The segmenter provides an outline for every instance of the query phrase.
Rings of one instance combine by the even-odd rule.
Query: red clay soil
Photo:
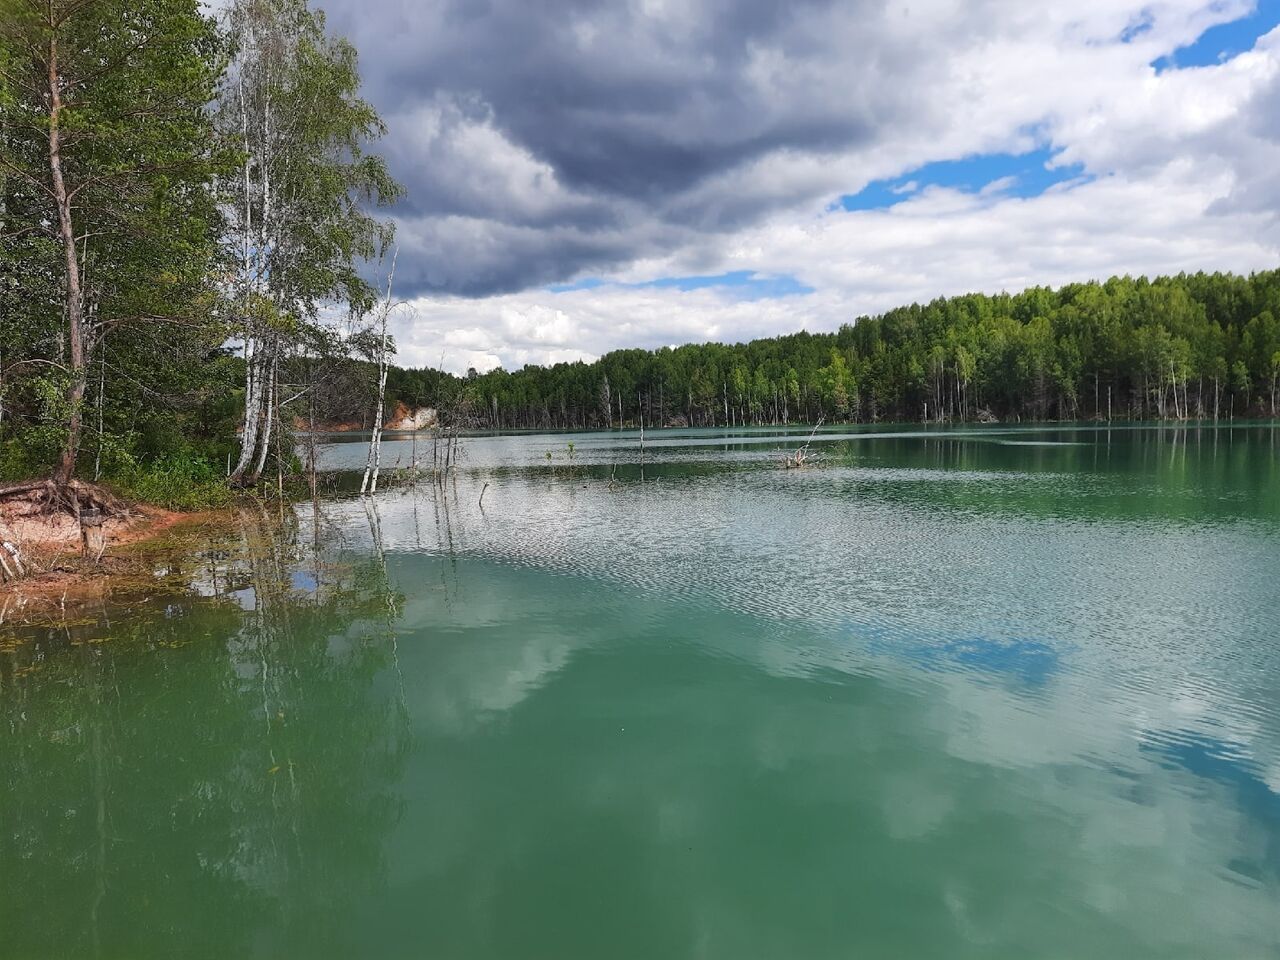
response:
[[[142,558],[122,549],[151,540],[183,524],[197,524],[211,520],[218,512],[180,513],[150,506],[127,506],[111,499],[119,506],[101,524],[105,545],[100,557],[84,556],[80,525],[73,514],[65,509],[51,509],[37,488],[25,493],[11,488],[0,499],[0,549],[12,575],[20,562],[24,574],[13,579],[0,570],[0,597],[37,598],[53,596],[96,594],[110,590],[109,579],[116,575],[137,575]],[[106,492],[85,486],[85,491],[110,497]],[[17,563],[6,545],[12,545],[18,549]]]
[[[392,427],[393,425],[401,423],[407,419],[412,417],[414,411],[402,402],[398,402],[395,409],[387,419],[384,427]]]
[[[366,429],[364,425],[357,421],[322,421],[315,424],[316,433],[334,433],[353,432]],[[294,417],[294,428],[303,434],[310,430],[310,423],[305,417]]]
[[[411,430],[419,410],[408,406],[402,402],[398,402],[395,408],[384,420],[384,429],[393,430]],[[368,425],[362,421],[351,420],[349,421],[328,421],[318,422],[315,426],[318,433],[338,433],[364,431],[369,429]],[[294,418],[294,428],[305,433],[310,427],[309,422],[301,416]],[[434,424],[434,418],[428,425]]]

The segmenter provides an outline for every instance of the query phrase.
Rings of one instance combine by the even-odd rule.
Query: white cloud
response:
[[[1113,175],[1030,199],[930,188],[884,211],[828,212],[806,218],[776,217],[771,223],[728,237],[714,264],[697,257],[698,266],[716,272],[763,269],[794,276],[814,293],[762,300],[739,300],[732,287],[694,290],[611,285],[559,293],[538,290],[489,298],[421,298],[414,326],[400,331],[401,361],[415,365],[440,363],[453,370],[589,359],[621,346],[654,346],[702,340],[738,341],[801,329],[830,330],[857,317],[906,303],[977,290],[991,292],[1126,273],[1150,275],[1204,269],[1248,271],[1277,265],[1277,225],[1270,211],[1239,210],[1217,215],[1206,212],[1239,182],[1231,171],[1179,157],[1141,180]],[[653,275],[688,272],[679,255],[647,265]]]
[[[1260,39],[1254,49],[1217,65],[1156,73],[1150,62],[1194,40],[1206,27],[1247,13],[1249,3],[1176,0],[1152,4],[1091,0],[1046,6],[987,2],[979,31],[971,5],[937,0],[886,13],[876,42],[909,44],[925,26],[957,25],[955,54],[902,79],[931,88],[899,91],[888,98],[894,108],[916,107],[863,143],[824,150],[785,144],[666,194],[608,201],[568,184],[554,166],[523,147],[485,106],[438,99],[408,115],[422,161],[459,170],[450,180],[459,212],[437,209],[402,218],[401,243],[424,254],[426,275],[447,286],[461,261],[477,276],[503,271],[504,257],[547,258],[546,276],[563,281],[563,250],[584,250],[577,273],[610,280],[602,286],[556,294],[541,289],[472,299],[442,295],[417,299],[417,322],[400,328],[401,362],[464,369],[594,357],[611,349],[717,339],[734,341],[804,329],[831,329],[862,314],[936,296],[1141,273],[1205,269],[1247,271],[1280,265],[1280,29]],[[973,194],[914,181],[899,187],[894,207],[871,211],[830,210],[831,200],[876,179],[899,176],[929,162],[985,152],[1016,152],[1046,145],[1058,152],[1055,166],[1081,165],[1086,175],[1032,198],[1018,197],[1001,181]],[[796,60],[794,49],[752,48],[743,76],[783,106],[838,84],[844,68],[830,64],[817,38],[813,60]],[[625,286],[657,277],[742,271],[795,278],[815,292],[769,300],[741,300],[731,288],[688,291]],[[694,89],[684,110],[688,122],[715,123]],[[598,47],[600,34],[585,20],[573,26],[581,41]],[[668,3],[647,10],[661,27],[680,11]],[[850,111],[875,110],[850,86]],[[843,29],[839,10],[825,26]],[[777,118],[760,117],[762,131]]]
[[[838,303],[824,294],[752,302],[736,299],[713,289],[685,292],[673,289],[609,286],[554,294],[542,290],[487,298],[424,298],[414,302],[414,320],[401,320],[397,328],[398,362],[409,366],[440,365],[459,373],[473,366],[482,371],[498,365],[514,370],[528,363],[543,364],[593,359],[622,345],[652,348],[707,339],[749,339],[807,325],[816,329],[838,313]]]

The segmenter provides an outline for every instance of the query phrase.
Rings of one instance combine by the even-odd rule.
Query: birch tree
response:
[[[358,96],[359,76],[355,50],[348,41],[327,36],[323,14],[309,9],[305,0],[234,0],[227,13],[227,26],[235,51],[218,106],[218,125],[224,137],[238,145],[242,158],[238,171],[221,182],[220,198],[230,227],[228,237],[237,266],[234,295],[245,362],[244,402],[239,455],[229,477],[234,485],[255,485],[262,473],[283,407],[307,391],[305,384],[286,397],[279,377],[289,358],[305,349],[310,327],[322,324],[325,311],[344,303],[357,315],[365,314],[376,302],[376,291],[360,275],[359,264],[382,254],[391,239],[391,226],[368,213],[369,205],[390,203],[400,192],[380,157],[366,152],[366,145],[386,131],[374,109]]]

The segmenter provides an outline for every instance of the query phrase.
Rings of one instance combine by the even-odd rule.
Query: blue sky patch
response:
[[[1139,15],[1135,16],[1120,34],[1120,40],[1124,43],[1130,43],[1137,38],[1150,31],[1154,23],[1154,18],[1150,10],[1144,10]]]
[[[1228,868],[1257,882],[1266,882],[1267,875],[1280,878],[1280,793],[1263,778],[1261,766],[1245,756],[1238,746],[1205,734],[1189,731],[1170,731],[1163,735],[1161,743],[1142,745],[1143,752],[1155,754],[1162,765],[1171,769],[1181,768],[1199,777],[1216,782],[1234,793],[1236,805],[1249,821],[1249,845],[1240,857],[1226,864]]]
[[[1009,681],[1028,689],[1045,687],[1062,668],[1063,660],[1059,650],[1045,642],[1028,639],[1000,639],[983,637],[907,640],[887,634],[884,638],[873,639],[870,646],[873,651],[908,660],[926,669],[948,671],[956,666],[995,679]]]
[[[712,287],[730,288],[743,299],[763,299],[810,293],[814,290],[790,275],[765,275],[743,270],[716,275],[669,277],[632,285],[639,288],[675,288],[684,292]]]
[[[601,278],[589,277],[570,283],[546,287],[549,292],[558,293],[595,289],[607,285],[627,289],[677,289],[685,292],[709,288],[721,288],[733,293],[739,299],[750,300],[775,298],[812,293],[814,289],[790,275],[768,275],[746,270],[712,275],[671,276],[643,282],[609,284]]]
[[[559,293],[594,289],[604,285],[605,281],[597,277],[590,277],[569,283],[552,285],[547,287],[548,292]]]
[[[1253,48],[1257,40],[1280,24],[1280,0],[1262,0],[1251,14],[1237,20],[1217,25],[1207,30],[1191,44],[1152,62],[1158,74],[1175,69],[1213,65],[1230,59]]]
[[[1083,165],[1077,164],[1048,168],[1055,153],[1047,147],[1021,154],[983,154],[955,160],[932,162],[896,178],[874,181],[856,194],[842,196],[833,207],[848,211],[884,209],[904,200],[928,186],[940,186],[975,193],[996,181],[1009,178],[1011,182],[1001,190],[1001,195],[1025,198],[1038,196],[1056,184],[1080,177],[1083,173]]]

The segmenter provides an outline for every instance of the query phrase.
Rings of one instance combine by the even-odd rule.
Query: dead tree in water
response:
[[[784,459],[785,468],[801,468],[816,462],[817,457],[810,457],[808,451],[816,432],[822,424],[824,418],[820,417],[814,426],[806,442],[792,455]]]
[[[0,582],[16,580],[24,576],[26,572],[21,559],[21,551],[17,545],[7,540],[0,543]]]

